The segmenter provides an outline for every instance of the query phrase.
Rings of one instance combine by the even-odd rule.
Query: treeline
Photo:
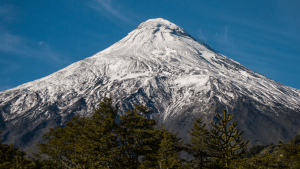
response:
[[[118,107],[113,106],[111,98],[105,98],[100,103],[91,118],[81,117],[73,117],[71,121],[67,122],[65,128],[58,127],[50,129],[48,133],[44,134],[45,143],[38,144],[40,154],[35,154],[35,158],[27,158],[25,153],[12,145],[0,144],[0,168],[65,169],[94,169],[98,168],[109,169],[180,169],[186,168],[215,169],[287,168],[300,168],[300,137],[295,137],[291,143],[265,146],[254,146],[248,152],[246,147],[249,141],[245,141],[241,136],[243,132],[236,129],[237,121],[229,123],[233,117],[224,110],[223,117],[217,114],[219,121],[212,123],[212,129],[208,130],[203,122],[200,118],[196,120],[193,127],[189,132],[191,137],[189,143],[185,143],[178,137],[178,133],[171,132],[162,126],[159,126],[157,121],[153,119],[147,119],[146,116],[150,111],[147,107],[137,104],[133,110],[129,110],[122,116],[118,117]],[[186,159],[179,156],[183,153],[187,154],[190,158]]]

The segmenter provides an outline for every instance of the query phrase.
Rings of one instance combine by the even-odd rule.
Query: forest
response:
[[[300,135],[296,135],[288,144],[281,141],[275,144],[253,146],[248,151],[247,146],[249,141],[242,138],[243,131],[239,131],[236,127],[238,122],[232,120],[234,116],[229,114],[225,108],[222,114],[216,114],[219,120],[211,123],[212,128],[208,129],[207,125],[203,122],[201,118],[196,119],[193,126],[189,131],[190,137],[189,143],[183,142],[176,132],[170,131],[163,126],[159,125],[157,120],[153,119],[148,119],[147,114],[151,112],[148,107],[141,105],[135,105],[134,110],[129,110],[123,115],[118,115],[118,106],[113,106],[113,98],[104,98],[96,109],[91,117],[82,117],[76,116],[66,123],[64,127],[58,127],[52,128],[43,136],[44,142],[38,145],[39,153],[28,155],[12,144],[4,144],[0,138],[0,168],[6,169],[116,169],[195,169],[271,169],[275,168],[300,169]]]

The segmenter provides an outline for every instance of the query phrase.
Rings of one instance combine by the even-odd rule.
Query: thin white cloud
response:
[[[225,26],[221,32],[219,32],[215,33],[214,37],[211,39],[214,39],[222,48],[226,48],[232,50],[236,50],[235,45],[234,46],[233,41],[230,40],[230,37],[228,37],[229,27],[230,26]]]
[[[67,61],[63,60],[61,56],[57,53],[53,51],[49,45],[44,42],[43,43],[39,42],[39,43],[33,41],[16,35],[14,35],[6,31],[0,31],[0,52],[1,52],[23,56],[32,57],[40,59],[50,59],[53,61],[60,63],[70,63]]]
[[[200,28],[198,32],[199,34],[199,39],[204,42],[207,42],[208,38],[208,36],[207,35],[203,33],[201,29]]]
[[[120,8],[118,8],[112,4],[112,0],[94,0],[93,2],[88,4],[89,7],[100,12],[104,15],[108,17],[109,17],[109,15],[120,19],[124,21],[129,22],[130,20],[121,12]]]
[[[40,45],[44,44],[43,40],[42,42],[39,42],[39,46]]]

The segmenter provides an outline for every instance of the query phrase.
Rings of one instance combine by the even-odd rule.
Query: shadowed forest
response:
[[[242,135],[244,131],[239,131],[236,127],[238,121],[232,121],[233,117],[224,109],[222,114],[217,114],[219,121],[211,123],[212,129],[207,129],[201,118],[197,119],[189,132],[191,137],[189,143],[185,143],[179,138],[177,133],[170,131],[163,126],[158,125],[158,121],[151,119],[147,119],[146,115],[150,112],[149,108],[142,105],[135,105],[134,110],[129,110],[122,116],[118,116],[118,106],[113,106],[112,98],[104,98],[99,105],[94,111],[92,117],[74,117],[63,127],[51,128],[49,132],[44,134],[43,138],[46,142],[38,144],[39,154],[28,155],[12,145],[0,143],[0,168],[7,169],[92,169],[100,168],[105,169],[185,169],[183,168],[191,169],[195,168],[200,169],[270,169],[274,168],[300,169],[300,134],[291,139],[289,143],[284,143],[280,141],[276,144],[264,145],[256,145],[248,150],[247,145],[249,141],[243,139]]]

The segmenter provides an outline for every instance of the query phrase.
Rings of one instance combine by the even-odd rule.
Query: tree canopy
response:
[[[3,143],[1,143],[2,142],[2,138],[0,138],[0,166],[1,169],[8,169],[12,168],[17,169],[21,169],[34,168],[32,169],[38,168],[35,163],[26,157],[26,153],[24,151],[18,150],[20,149],[13,146],[15,145],[11,144],[10,145]],[[0,131],[0,136],[2,132],[3,131]]]
[[[35,159],[26,157],[26,153],[13,146],[13,144],[0,143],[0,168],[50,169],[54,168],[63,169],[94,169],[98,168],[109,169],[117,169],[121,168],[128,169],[181,169],[185,168],[216,169],[242,169],[285,168],[296,169],[300,168],[300,148],[299,135],[292,138],[290,143],[285,143],[281,142],[277,145],[272,144],[268,145],[257,145],[251,148],[248,152],[246,147],[249,141],[245,141],[242,137],[243,131],[240,132],[236,127],[237,121],[230,123],[234,116],[229,114],[224,110],[223,117],[217,114],[219,121],[211,123],[212,127],[210,130],[201,118],[196,119],[193,126],[189,132],[191,137],[189,143],[184,143],[177,133],[169,131],[165,126],[159,125],[157,120],[146,118],[151,111],[148,107],[141,105],[135,105],[134,109],[126,111],[124,115],[118,116],[118,106],[114,106],[112,98],[104,98],[99,104],[91,117],[83,117],[75,116],[62,127],[51,128],[43,137],[46,142],[38,144],[40,152]],[[184,151],[189,158],[181,158]]]
[[[41,152],[38,156],[42,159],[43,154],[49,158],[43,161],[44,165],[54,166],[60,168],[121,168],[135,169],[142,168],[175,168],[181,164],[179,156],[183,145],[176,133],[174,134],[163,127],[157,125],[157,121],[153,119],[148,119],[146,116],[150,111],[148,107],[141,105],[135,105],[134,110],[129,110],[122,116],[118,117],[118,107],[113,106],[111,98],[105,98],[100,103],[98,108],[94,110],[94,113],[91,118],[81,117],[73,117],[71,121],[67,122],[65,127],[58,127],[50,129],[50,131],[44,135],[45,143],[38,144]]]

